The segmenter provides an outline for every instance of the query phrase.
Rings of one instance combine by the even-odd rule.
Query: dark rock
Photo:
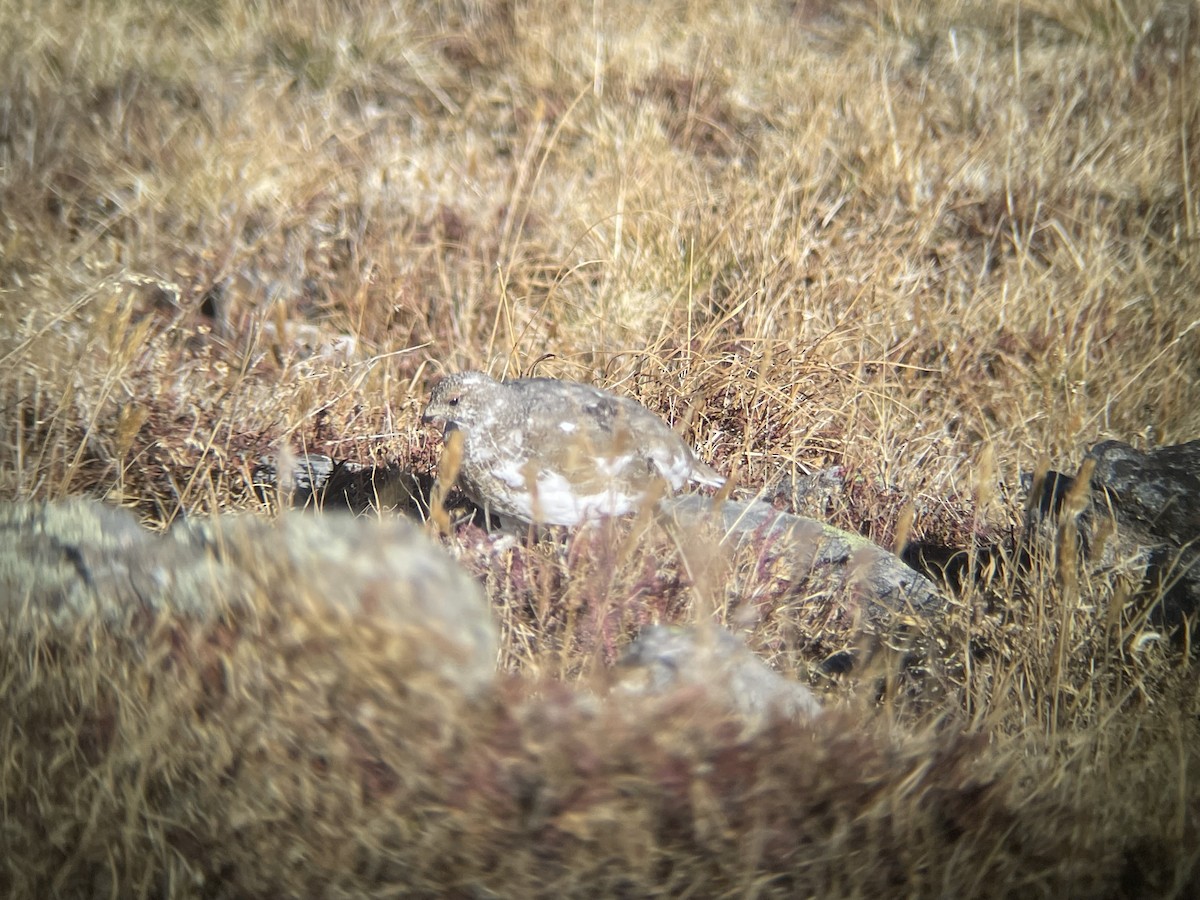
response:
[[[1046,533],[1042,525],[1060,523],[1064,516],[1073,517],[1081,556],[1096,577],[1129,577],[1136,585],[1136,595],[1154,601],[1147,619],[1157,627],[1176,627],[1200,608],[1200,440],[1144,452],[1118,441],[1107,441],[1092,447],[1075,477],[1051,471],[1032,489],[1026,530],[1027,541],[1018,560],[1024,561],[1037,540],[1058,538]],[[1081,478],[1087,477],[1086,490],[1072,503]]]
[[[1091,553],[1105,563],[1121,557],[1138,560],[1144,568],[1142,592],[1159,598],[1149,619],[1160,626],[1175,627],[1200,610],[1200,441],[1164,447],[1144,453],[1116,440],[1095,445],[1084,460],[1094,462],[1091,478]],[[1107,535],[1106,520],[1115,523],[1111,539],[1101,540]]]
[[[1136,531],[1147,540],[1168,544],[1181,549],[1200,540],[1200,440],[1141,453],[1127,444],[1116,441],[1107,441],[1097,445],[1086,456],[1096,462],[1091,478],[1092,489],[1108,500],[1122,525]]]
[[[374,510],[394,512],[422,522],[428,517],[429,505],[428,501],[434,482],[431,476],[418,474],[395,466],[373,467],[350,461],[337,461],[324,454],[281,455],[277,458],[262,459],[252,474],[252,484],[262,500],[278,500],[283,507],[339,509],[362,513]]]

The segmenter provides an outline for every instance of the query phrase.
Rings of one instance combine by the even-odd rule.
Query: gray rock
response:
[[[700,627],[662,626],[646,626],[619,661],[622,677],[619,685],[628,692],[659,694],[680,686],[702,686],[733,710],[754,722],[773,714],[803,720],[821,714],[821,704],[806,686],[781,676],[725,629],[713,626]]]
[[[883,609],[900,610],[911,608],[924,611],[940,608],[946,601],[932,582],[911,568],[896,556],[863,537],[846,532],[816,520],[781,512],[765,502],[727,500],[716,510],[712,498],[694,494],[685,494],[661,500],[659,508],[677,524],[690,527],[716,526],[724,532],[726,541],[740,546],[748,544],[760,545],[774,555],[789,558],[798,579],[808,574],[830,576],[863,589],[870,602]]]
[[[181,543],[169,540],[141,528],[130,512],[79,498],[52,504],[0,504],[0,612],[7,620],[22,610],[34,617],[64,628],[77,621],[89,619],[117,625],[134,612],[156,612],[172,599],[177,607],[193,614],[202,599],[191,593],[173,591],[175,578],[195,565],[198,553]]]
[[[246,515],[182,522],[163,536],[141,529],[131,513],[84,499],[44,505],[0,504],[0,622],[38,634],[96,623],[138,638],[167,616],[205,624],[224,622],[252,631],[267,614],[278,614],[301,629],[305,620],[347,623],[347,635],[359,624],[403,638],[415,662],[472,692],[492,682],[498,645],[497,631],[481,588],[415,526],[403,520],[375,521],[337,513],[321,516],[288,513],[275,522]],[[353,653],[353,639],[346,638],[346,652]]]

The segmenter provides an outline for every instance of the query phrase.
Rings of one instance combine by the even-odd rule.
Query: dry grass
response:
[[[1071,470],[1094,441],[1113,436],[1144,447],[1200,437],[1200,92],[1200,12],[1189,2],[888,2],[458,3],[0,2],[0,497],[49,499],[85,492],[137,507],[151,526],[213,510],[262,509],[249,480],[259,456],[285,447],[429,473],[438,448],[417,417],[437,373],[468,367],[590,380],[639,398],[678,426],[710,462],[754,489],[839,464],[847,480],[819,514],[888,546],[898,532],[969,549],[1011,535],[1022,512],[1016,477],[1046,459]],[[1197,694],[1191,662],[1141,630],[1143,605],[1123,583],[1062,577],[1071,568],[1050,551],[1019,581],[1003,558],[936,623],[885,623],[881,652],[833,592],[802,593],[756,559],[696,573],[665,535],[640,543],[595,533],[494,555],[468,527],[449,541],[489,587],[505,632],[504,669],[550,680],[537,692],[506,684],[487,713],[450,723],[478,778],[458,793],[442,784],[469,771],[410,771],[417,793],[456,823],[381,806],[354,815],[401,815],[381,857],[342,859],[319,884],[330,894],[407,884],[412,893],[702,894],[1184,896],[1200,891]],[[842,711],[815,732],[781,728],[746,742],[680,699],[615,723],[549,682],[597,679],[636,624],[714,614],[752,630],[751,642],[781,669],[812,679]],[[171,866],[222,876],[228,846],[186,844],[166,828],[150,859],[117,893],[204,894]],[[37,693],[4,701],[11,711],[69,724],[81,701]],[[179,800],[195,816],[210,802],[202,757],[179,757],[200,785]],[[848,676],[822,675],[821,661],[870,643],[869,660]],[[0,880],[48,891],[43,869],[8,868]],[[107,844],[91,837],[78,865],[103,868]],[[137,798],[87,813],[128,817]],[[228,889],[275,895],[267,878]],[[0,851],[18,848],[6,823]]]

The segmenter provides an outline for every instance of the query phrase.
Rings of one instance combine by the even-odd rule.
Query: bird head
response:
[[[422,424],[443,423],[445,433],[462,428],[468,429],[491,409],[495,393],[501,387],[500,383],[481,372],[470,371],[446,376],[432,390],[430,400],[422,415]]]

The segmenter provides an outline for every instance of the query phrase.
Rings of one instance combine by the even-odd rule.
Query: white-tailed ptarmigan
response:
[[[661,419],[635,400],[580,383],[543,377],[498,381],[481,372],[470,371],[447,376],[435,386],[421,421],[444,423],[444,438],[457,429],[464,437],[458,482],[470,499],[489,511],[527,523],[574,526],[585,521],[635,512],[647,497],[681,489],[689,481],[720,488],[726,479],[695,456],[691,448]]]

